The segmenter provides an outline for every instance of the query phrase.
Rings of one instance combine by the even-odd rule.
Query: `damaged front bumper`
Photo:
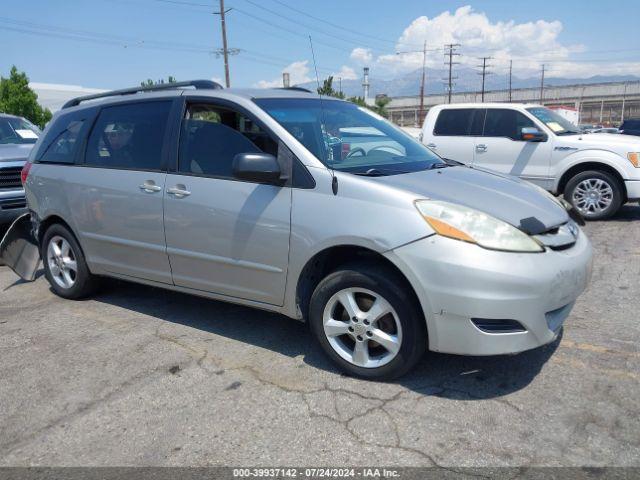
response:
[[[16,219],[11,225],[0,242],[0,262],[9,267],[20,277],[24,280],[29,281],[35,280],[37,272],[41,262],[40,251],[37,240],[33,234],[33,228],[30,213],[25,213]]]

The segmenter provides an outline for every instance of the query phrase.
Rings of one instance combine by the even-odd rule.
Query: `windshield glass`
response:
[[[391,175],[447,166],[440,158],[410,136],[381,117],[365,108],[342,100],[297,99],[259,99],[255,102],[295,137],[314,155],[326,165],[338,170],[363,175]]]
[[[543,107],[535,107],[531,108],[527,108],[527,111],[534,115],[537,119],[541,121],[557,135],[574,134],[580,133],[580,129],[575,125],[557,113],[550,109]]]
[[[36,126],[24,119],[15,117],[0,117],[0,144],[30,144],[35,143],[41,132]]]

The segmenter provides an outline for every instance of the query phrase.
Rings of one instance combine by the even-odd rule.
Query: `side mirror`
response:
[[[534,127],[523,127],[521,130],[521,140],[525,141],[534,142],[543,142],[547,140],[547,136],[545,133]]]
[[[280,166],[275,156],[265,153],[241,153],[235,155],[232,168],[234,177],[238,179],[257,183],[280,184],[287,178],[282,179],[281,170]]]

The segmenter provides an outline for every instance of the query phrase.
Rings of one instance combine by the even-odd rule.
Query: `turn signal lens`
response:
[[[629,152],[627,155],[628,160],[637,168],[640,168],[640,152]]]

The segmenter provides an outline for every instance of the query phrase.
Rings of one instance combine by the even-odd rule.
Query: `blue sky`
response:
[[[294,83],[314,78],[307,35],[312,34],[321,78],[335,72],[344,78],[359,77],[363,65],[371,66],[372,77],[393,78],[420,67],[422,56],[418,53],[395,55],[397,51],[417,51],[426,39],[429,50],[428,63],[431,68],[442,68],[444,42],[462,43],[460,61],[469,66],[477,65],[477,56],[492,55],[495,72],[504,71],[512,58],[517,75],[534,75],[541,63],[547,63],[551,76],[588,76],[598,74],[640,74],[640,35],[637,22],[640,17],[640,5],[636,0],[598,1],[547,1],[525,2],[506,0],[471,2],[413,0],[399,1],[363,0],[226,0],[226,8],[233,8],[227,17],[230,46],[242,50],[230,59],[233,86],[268,86],[279,82],[283,69],[290,72]],[[5,2],[0,15],[1,73],[6,75],[12,63],[25,70],[33,82],[69,84],[100,88],[114,88],[134,85],[147,78],[155,79],[173,75],[179,79],[204,78],[223,78],[223,62],[212,53],[222,44],[218,17],[210,13],[218,8],[218,0],[32,0],[28,2]]]

